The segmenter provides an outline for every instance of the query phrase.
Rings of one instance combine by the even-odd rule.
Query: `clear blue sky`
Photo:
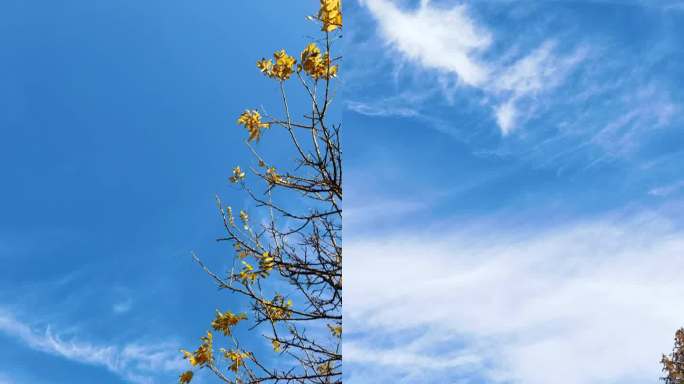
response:
[[[264,79],[255,68],[256,60],[284,47],[298,52],[318,28],[303,17],[318,10],[316,2],[199,1],[39,1],[7,0],[0,7],[0,128],[0,169],[4,179],[0,191],[0,335],[0,383],[84,383],[173,382],[178,376],[178,347],[195,348],[217,309],[240,309],[227,294],[220,294],[189,257],[193,250],[214,267],[226,266],[231,248],[214,242],[222,233],[213,195],[219,193],[237,209],[247,202],[227,181],[232,167],[248,160],[244,131],[234,123],[242,109],[276,105],[274,82]],[[259,350],[262,341],[247,346]]]

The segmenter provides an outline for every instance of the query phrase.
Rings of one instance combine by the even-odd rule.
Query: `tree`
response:
[[[224,276],[212,271],[194,254],[194,259],[215,282],[218,287],[246,300],[252,313],[236,313],[219,308],[209,330],[194,351],[181,350],[192,367],[180,376],[180,383],[189,383],[197,369],[209,369],[220,381],[234,383],[341,383],[342,289],[342,257],[341,234],[342,171],[340,137],[341,125],[328,122],[340,58],[332,55],[333,43],[341,37],[342,18],[340,0],[320,0],[319,13],[308,19],[321,24],[321,37],[304,48],[298,60],[283,50],[273,53],[273,59],[260,59],[255,66],[266,76],[275,81],[283,107],[283,117],[277,117],[255,109],[245,110],[236,121],[247,130],[246,146],[254,157],[254,165],[244,171],[239,165],[233,169],[230,181],[250,197],[254,209],[262,214],[257,225],[249,217],[253,214],[241,209],[237,214],[217,200],[226,234],[219,240],[232,243],[233,269]],[[268,156],[258,153],[257,144],[273,126],[283,129],[288,138],[288,147],[294,154],[295,161],[288,167],[277,168],[269,162]],[[247,323],[269,341],[276,359],[267,359],[243,348],[232,329]],[[294,118],[286,91],[294,82],[305,97],[307,110],[300,119]],[[216,354],[215,344],[225,344]]]
[[[681,328],[675,332],[675,342],[673,350],[670,356],[662,355],[661,363],[663,366],[663,372],[667,375],[661,379],[667,384],[684,384],[684,328]]]

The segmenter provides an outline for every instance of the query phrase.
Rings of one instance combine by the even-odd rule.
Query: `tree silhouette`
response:
[[[675,332],[675,341],[673,351],[669,356],[663,355],[660,363],[663,365],[663,372],[667,375],[661,378],[666,384],[680,384],[684,383],[684,328],[681,328]]]
[[[208,369],[221,381],[229,383],[341,383],[342,289],[342,257],[341,234],[342,171],[340,137],[341,125],[328,122],[334,93],[333,83],[338,71],[339,58],[332,55],[333,43],[341,37],[342,17],[340,0],[321,0],[318,14],[308,18],[321,25],[321,37],[305,46],[298,60],[283,50],[275,52],[272,59],[260,59],[256,65],[264,75],[275,81],[283,109],[283,116],[277,117],[256,109],[245,110],[236,121],[247,130],[246,146],[254,157],[254,164],[247,169],[236,166],[229,179],[251,199],[256,214],[241,210],[237,214],[217,200],[226,235],[218,240],[229,242],[233,249],[233,269],[224,275],[212,271],[193,254],[194,259],[216,283],[218,287],[247,300],[252,314],[218,310],[209,330],[194,351],[182,351],[192,369],[181,374],[179,382],[190,383],[197,369]],[[264,139],[268,130],[275,127],[284,129],[288,138],[281,148],[291,150],[295,159],[292,164],[277,167],[269,162],[269,156],[259,152],[255,143]],[[243,348],[232,329],[248,322],[251,331],[258,332],[271,344],[276,359],[260,356]],[[303,116],[294,118],[285,87],[295,82],[308,100]],[[220,343],[225,346],[216,350],[215,345]],[[254,224],[251,215],[258,218]]]

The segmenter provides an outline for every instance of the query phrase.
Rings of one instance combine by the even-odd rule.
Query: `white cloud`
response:
[[[495,38],[493,33],[474,19],[464,3],[447,8],[431,5],[429,1],[422,1],[416,10],[402,9],[391,0],[361,0],[377,21],[380,33],[385,42],[409,60],[417,63],[426,68],[454,74],[465,85],[479,89],[489,96],[502,100],[500,104],[494,107],[496,121],[503,136],[512,132],[520,121],[513,117],[521,115],[517,101],[524,98],[531,103],[534,97],[548,91],[561,84],[574,67],[584,59],[586,51],[580,50],[565,56],[556,54],[555,44],[551,40],[544,41],[537,47],[511,63],[500,60],[485,60],[482,55],[488,52]],[[448,98],[453,89],[445,89]],[[356,112],[364,113],[363,109]]]
[[[123,314],[128,312],[132,309],[133,303],[132,299],[128,298],[124,300],[116,303],[112,306],[112,311],[117,314]]]
[[[345,343],[344,348],[345,358],[345,363],[354,363],[373,364],[394,369],[413,366],[418,367],[422,370],[426,369],[431,370],[440,369],[456,369],[479,363],[481,359],[477,356],[470,354],[458,354],[452,357],[448,356],[438,356],[415,352],[405,346],[389,349],[385,349],[370,347],[364,343],[357,343],[352,341]]]
[[[350,101],[345,104],[348,109],[367,116],[393,116],[408,117],[417,116],[418,112],[412,108],[398,105],[398,106],[387,105],[387,101],[384,101],[382,105],[373,103],[365,103],[357,101]]]
[[[554,53],[555,45],[551,40],[546,40],[538,47],[512,64],[501,69],[500,75],[491,86],[499,90],[510,91],[516,97],[535,94],[549,89],[559,85],[568,73],[576,64],[584,59],[585,52],[581,49],[566,57],[557,57]]]
[[[591,143],[603,149],[614,156],[627,154],[633,151],[641,145],[644,138],[655,131],[669,126],[681,108],[671,98],[668,92],[663,91],[653,84],[645,84],[633,92],[625,92],[621,97],[622,113],[601,127],[592,127]]]
[[[554,53],[555,43],[547,39],[539,47],[508,66],[500,66],[496,79],[488,86],[491,90],[507,96],[507,100],[495,108],[496,119],[501,131],[502,135],[506,136],[516,128],[520,112],[516,102],[520,99],[534,100],[537,96],[560,86],[574,68],[586,58],[586,49],[579,49],[566,56],[559,56]]]
[[[501,131],[504,136],[508,135],[514,127],[515,117],[516,119],[517,112],[513,98],[495,108],[496,119]]]
[[[10,312],[0,311],[0,332],[17,339],[30,348],[38,351],[62,357],[76,362],[103,367],[126,380],[133,383],[150,384],[155,382],[153,378],[163,372],[179,372],[183,365],[178,353],[178,347],[169,343],[145,344],[132,343],[121,346],[111,345],[98,345],[73,339],[65,340],[55,333],[48,327],[40,332],[17,320]]]
[[[351,238],[346,241],[345,360],[357,364],[380,364],[392,366],[392,371],[414,377],[407,382],[418,383],[431,372],[453,373],[459,369],[447,362],[458,363],[464,372],[477,368],[492,382],[577,384],[638,383],[657,379],[660,372],[658,362],[661,353],[669,351],[674,330],[684,324],[684,307],[678,304],[684,296],[684,283],[680,277],[684,266],[684,232],[665,217],[655,214],[640,214],[627,217],[605,217],[529,233],[493,222],[477,229],[431,229],[420,233],[400,233],[373,239]],[[401,334],[424,331],[420,344],[400,348],[366,340],[370,337],[393,340]],[[451,341],[450,356],[439,344]],[[408,364],[402,364],[411,356],[423,356]]]
[[[365,4],[378,21],[380,32],[386,41],[410,59],[418,62],[427,68],[456,73],[465,84],[476,86],[489,80],[489,70],[474,57],[475,53],[488,47],[492,41],[489,32],[481,28],[469,17],[465,6],[458,5],[449,9],[438,9],[430,6],[428,1],[422,1],[420,7],[415,11],[403,11],[390,1],[384,0],[362,0],[361,4]]]
[[[426,202],[417,200],[413,201],[386,199],[373,200],[364,196],[364,203],[355,204],[346,209],[344,213],[344,225],[352,230],[354,226],[368,220],[373,217],[385,220],[402,217],[408,214],[415,213],[427,208],[428,204]]]
[[[655,187],[648,191],[649,195],[660,197],[665,197],[670,195],[684,188],[684,180],[681,180],[674,183],[663,186]]]

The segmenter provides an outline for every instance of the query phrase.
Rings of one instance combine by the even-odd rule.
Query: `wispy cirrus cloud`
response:
[[[394,103],[390,100],[386,100],[382,105],[378,104],[371,104],[354,101],[349,101],[346,106],[349,109],[358,113],[369,116],[380,117],[392,116],[407,117],[417,116],[418,112],[413,108],[400,104],[404,103]]]
[[[346,328],[345,357],[351,372],[374,372],[374,380],[404,383],[427,383],[436,378],[464,382],[546,384],[551,377],[556,384],[574,384],[641,383],[659,376],[659,354],[669,351],[672,331],[681,325],[684,309],[676,304],[684,294],[684,286],[678,273],[684,268],[684,229],[666,215],[652,210],[595,217],[543,229],[510,224],[500,218],[485,222],[458,223],[458,229],[449,229],[437,224],[425,230],[398,230],[393,234],[365,238],[359,235],[347,241],[345,271],[347,278],[345,313]],[[368,382],[356,375],[353,383]]]
[[[505,136],[511,133],[526,114],[532,114],[536,106],[534,98],[552,90],[561,85],[572,72],[587,56],[586,48],[579,48],[570,54],[560,55],[555,52],[555,43],[551,40],[544,40],[541,45],[508,66],[503,65],[489,85],[487,92],[495,91],[505,99],[494,107],[496,117],[501,133]]]
[[[77,339],[73,337],[65,338],[57,333],[50,327],[45,327],[40,330],[16,319],[13,314],[5,310],[0,310],[0,332],[19,341],[27,347],[37,351],[61,357],[79,363],[102,367],[119,376],[129,382],[139,384],[148,384],[157,383],[155,379],[161,373],[178,372],[182,369],[183,365],[178,353],[178,346],[169,342],[164,342],[152,344],[144,343],[129,343],[122,345],[109,345],[97,344]]]
[[[684,180],[680,180],[673,183],[665,185],[652,188],[648,193],[653,196],[662,197],[666,197],[679,191],[684,189]]]
[[[361,4],[366,7],[377,22],[379,32],[386,44],[409,61],[416,63],[424,68],[455,75],[459,84],[482,91],[484,96],[496,99],[493,107],[496,120],[503,135],[508,135],[517,127],[518,121],[525,113],[519,111],[522,103],[561,84],[576,65],[583,60],[583,50],[560,56],[555,50],[554,41],[544,40],[538,47],[523,55],[508,54],[499,59],[493,59],[486,56],[493,43],[495,34],[470,15],[469,8],[464,4],[458,4],[451,7],[436,6],[425,0],[415,9],[405,9],[388,0],[362,0]],[[360,113],[374,109],[366,105],[365,109],[355,108]],[[447,81],[445,92],[453,92]]]
[[[684,293],[684,285],[676,272],[684,268],[684,228],[680,219],[681,141],[681,93],[674,85],[681,82],[681,71],[675,70],[681,44],[676,21],[666,12],[633,2],[628,6],[604,3],[581,6],[547,3],[362,0],[358,18],[363,36],[376,26],[377,36],[360,40],[362,76],[363,91],[350,92],[364,129],[379,128],[374,141],[396,143],[396,154],[382,154],[374,170],[371,155],[350,176],[362,180],[363,194],[350,191],[351,231],[345,239],[345,360],[349,383],[385,382],[408,383],[450,382],[454,383],[563,384],[645,383],[658,379],[660,354],[671,349],[671,334],[684,320],[683,307],[674,305]],[[434,197],[447,190],[448,179],[460,184],[472,182],[491,165],[492,169],[512,168],[462,195],[444,193],[451,197],[436,205]],[[442,143],[442,135],[419,132],[425,125],[451,134],[461,141],[451,149]],[[401,173],[371,190],[362,172],[378,175]],[[612,21],[599,25],[587,20],[601,12],[612,12]],[[407,197],[388,192],[409,184],[417,185]],[[631,28],[637,19],[642,27],[637,37]],[[447,48],[432,40],[456,41]],[[472,150],[473,158],[459,154]]]
[[[674,128],[682,121],[678,116],[682,103],[673,90],[669,63],[678,59],[672,32],[653,23],[646,38],[638,43],[618,39],[620,26],[612,25],[584,34],[580,27],[564,21],[583,16],[563,7],[502,4],[498,7],[488,7],[476,2],[423,1],[411,7],[407,2],[386,0],[361,0],[357,18],[367,17],[372,23],[364,24],[364,32],[373,27],[377,29],[376,40],[369,38],[359,45],[363,57],[374,57],[358,66],[365,71],[357,81],[370,83],[374,87],[365,87],[363,92],[350,92],[349,110],[375,117],[393,116],[410,118],[472,144],[479,152],[504,157],[516,156],[542,167],[562,168],[569,164],[579,169],[631,158],[651,143],[645,137]],[[621,17],[633,17],[640,10],[647,14],[651,8],[637,2],[628,7],[615,6]],[[393,68],[394,83],[385,78],[386,85],[392,84],[397,92],[393,93],[374,85],[388,68]],[[488,133],[494,126],[505,140],[499,140]],[[642,49],[649,49],[648,55],[638,56]],[[652,10],[648,17],[655,19]]]

